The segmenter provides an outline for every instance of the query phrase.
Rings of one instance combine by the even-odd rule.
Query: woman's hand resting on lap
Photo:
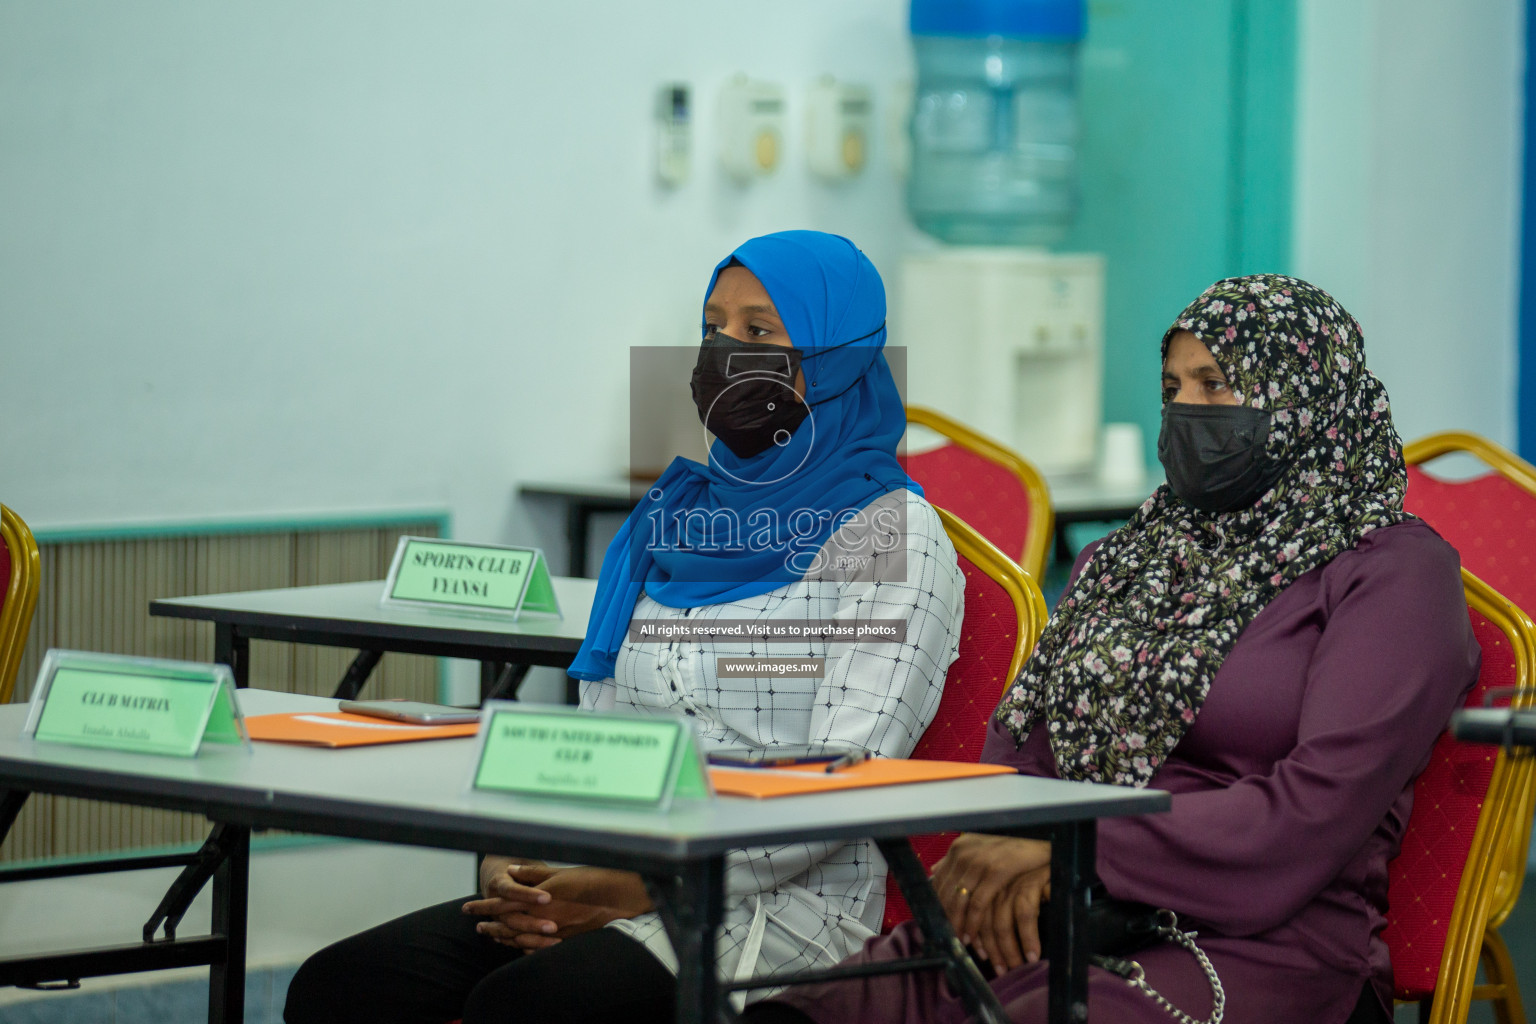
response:
[[[990,960],[999,974],[1038,960],[1041,952],[1037,923],[1040,901],[1048,897],[1051,848],[1047,842],[964,832],[957,838],[946,855],[933,868],[932,883],[950,922],[964,944],[971,946],[982,959]]]
[[[551,868],[541,862],[502,857],[487,857],[481,867],[481,888],[485,898],[465,903],[463,912],[489,918],[476,926],[479,932],[500,943],[531,951],[554,945],[562,939],[603,926],[612,920],[634,917],[651,909],[651,901],[638,874],[592,867]]]

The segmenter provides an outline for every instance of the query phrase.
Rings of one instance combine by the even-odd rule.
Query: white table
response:
[[[583,640],[596,585],[594,580],[553,577],[553,583],[562,617],[527,614],[517,620],[413,607],[381,607],[383,581],[289,588],[152,600],[150,615],[209,621],[215,624],[215,661],[231,666],[238,687],[245,687],[248,676],[250,639],[259,639],[356,648],[361,651],[338,686],[335,696],[354,698],[382,655],[388,651],[479,660],[482,665],[482,697],[500,684],[503,692],[513,692],[521,677],[506,666],[569,666]]]
[[[467,789],[475,746],[467,739],[330,750],[258,742],[253,753],[219,746],[192,760],[39,743],[19,737],[26,706],[0,707],[0,786],[200,813],[215,821],[225,837],[214,883],[213,935],[111,950],[115,964],[90,951],[0,961],[0,984],[114,973],[193,963],[211,963],[210,1021],[237,1024],[242,1016],[249,829],[261,827],[467,851],[502,850],[636,871],[647,879],[680,960],[677,1021],[693,1024],[728,1016],[727,989],[715,976],[715,935],[722,916],[724,857],[732,849],[789,842],[875,838],[929,940],[926,964],[942,967],[982,1020],[1003,1024],[1002,1010],[949,927],[905,836],[956,830],[1038,835],[1053,841],[1052,893],[1063,912],[1052,914],[1051,946],[1068,952],[1050,961],[1051,1020],[1060,1024],[1087,1020],[1086,906],[1095,852],[1096,818],[1165,810],[1171,801],[1161,792],[1008,775],[765,800],[726,797],[675,804],[667,813],[540,800]],[[335,708],[329,699],[243,689],[238,697],[246,714]]]

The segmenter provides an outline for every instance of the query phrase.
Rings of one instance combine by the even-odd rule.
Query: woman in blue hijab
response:
[[[896,449],[905,427],[904,409],[883,351],[886,334],[884,286],[872,263],[847,239],[819,232],[791,231],[752,239],[715,267],[706,296],[701,351],[692,386],[701,417],[719,438],[710,449],[708,465],[678,457],[627,520],[605,556],[588,636],[569,673],[588,681],[608,677],[641,590],[662,605],[681,609],[766,594],[804,575],[804,553],[820,550],[840,516],[859,511],[876,498],[901,488],[922,495],[896,460]],[[735,530],[738,541],[760,523],[760,544],[722,543],[721,531]],[[760,345],[779,346],[785,353],[751,353]]]
[[[936,515],[895,459],[906,416],[885,355],[885,295],[875,266],[847,238],[794,230],[749,240],[715,267],[706,294],[691,392],[702,422],[715,437],[706,463],[675,459],[627,520],[605,555],[586,639],[569,672],[580,680],[583,709],[689,717],[705,749],[834,743],[907,757],[937,710],[945,674],[957,651],[964,590],[956,555]],[[307,961],[290,986],[285,1018],[291,1024],[323,1021],[606,1022],[671,1021],[677,961],[638,875],[588,867],[555,868],[525,858],[490,856],[481,865],[481,894],[417,912],[324,949]],[[737,851],[727,859],[725,916],[717,947],[720,974],[732,978],[833,965],[877,932],[884,909],[883,866],[870,843],[799,844]],[[823,623],[854,624],[897,619],[906,630],[900,641],[825,640],[815,627]],[[721,619],[761,627],[732,642],[678,638],[680,624],[697,634]],[[721,671],[726,658],[757,661],[747,672]]]

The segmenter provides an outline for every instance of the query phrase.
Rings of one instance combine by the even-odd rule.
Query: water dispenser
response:
[[[1046,248],[1064,239],[1076,214],[1078,201],[1077,63],[1087,19],[1086,0],[911,0],[911,30],[918,71],[911,121],[911,167],[907,190],[908,209],[917,226],[945,244],[904,259],[895,337],[908,348],[908,401],[938,408],[1009,445],[1054,476],[1088,474],[1097,463],[1101,414],[1105,263],[1099,254],[1056,254]]]
[[[944,241],[959,244],[1047,246],[1061,241],[1077,209],[1077,52],[1087,24],[1084,0],[912,0],[910,25],[917,64],[917,83],[911,122],[911,168],[907,190],[908,207],[918,227]]]

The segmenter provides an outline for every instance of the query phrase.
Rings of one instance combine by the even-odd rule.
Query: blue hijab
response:
[[[905,412],[884,354],[886,305],[883,284],[872,262],[847,238],[814,231],[788,231],[751,239],[716,266],[705,294],[706,304],[721,270],[735,262],[747,268],[767,290],[794,346],[802,352],[809,414],[786,443],[749,458],[738,457],[720,440],[711,445],[708,466],[680,457],[673,461],[630,515],[605,553],[586,637],[568,673],[593,681],[611,677],[641,590],[659,603],[676,609],[723,603],[767,593],[803,577],[812,559],[839,525],[879,496],[904,487],[921,495],[894,455],[905,428]]]

